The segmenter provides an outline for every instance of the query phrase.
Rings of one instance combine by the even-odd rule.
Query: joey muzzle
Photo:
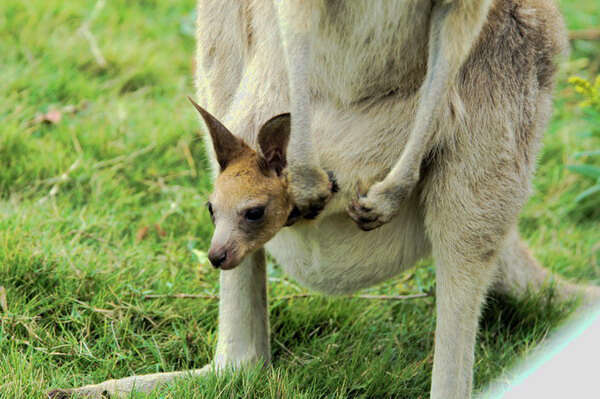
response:
[[[213,267],[218,269],[225,270],[229,270],[234,268],[239,265],[243,257],[238,256],[237,251],[234,250],[234,248],[226,247],[218,247],[216,248],[211,248],[208,253],[208,257],[210,262]]]
[[[214,251],[210,250],[208,256],[209,260],[211,263],[213,267],[218,268],[227,260],[228,256],[228,254],[226,250],[218,251]]]

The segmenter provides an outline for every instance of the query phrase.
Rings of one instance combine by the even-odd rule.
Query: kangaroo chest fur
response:
[[[327,0],[316,18],[312,47],[313,55],[311,71],[311,87],[316,98],[335,103],[339,106],[348,106],[359,102],[392,94],[407,96],[414,94],[422,82],[426,70],[429,21],[432,6],[430,1],[410,0],[385,0],[374,2],[370,0],[361,0],[348,2]]]
[[[409,199],[398,216],[391,222],[375,231],[363,232],[347,217],[345,208],[355,189],[354,183],[359,180],[371,185],[386,175],[401,154],[413,123],[416,95],[425,75],[431,1],[379,1],[361,0],[352,2],[328,1],[318,18],[312,44],[313,54],[311,74],[313,136],[318,144],[320,163],[325,170],[333,171],[340,185],[340,190],[317,220],[282,229],[266,247],[286,272],[304,285],[325,293],[348,293],[382,281],[411,266],[428,251],[429,245],[424,232],[423,221],[416,199]]]

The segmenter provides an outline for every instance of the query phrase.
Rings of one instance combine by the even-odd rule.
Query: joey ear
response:
[[[260,150],[269,167],[274,170],[279,175],[286,166],[287,162],[286,153],[290,135],[290,128],[291,118],[290,113],[285,113],[276,116],[267,121],[260,129],[258,136],[258,142]]]
[[[243,141],[234,135],[220,122],[212,115],[189,97],[187,97],[201,115],[207,127],[211,137],[217,160],[220,166],[221,171],[225,169],[227,165],[243,151],[244,145]]]

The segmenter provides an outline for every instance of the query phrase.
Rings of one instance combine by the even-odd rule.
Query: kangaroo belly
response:
[[[429,245],[424,233],[422,218],[415,205],[408,203],[403,211],[391,222],[373,231],[367,232],[361,231],[345,213],[328,214],[314,221],[302,222],[282,230],[266,245],[267,249],[275,258],[285,272],[301,284],[318,291],[330,294],[338,294],[349,293],[381,282],[399,273],[412,265],[429,252]],[[335,200],[330,206],[337,208]]]

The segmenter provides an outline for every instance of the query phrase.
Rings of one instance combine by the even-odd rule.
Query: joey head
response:
[[[245,256],[260,248],[276,234],[281,228],[294,222],[296,213],[292,199],[288,192],[288,179],[286,171],[286,151],[289,140],[290,126],[290,114],[281,114],[270,119],[260,128],[258,136],[258,151],[254,150],[242,140],[234,135],[212,115],[190,99],[204,120],[211,137],[219,168],[219,172],[207,205],[210,215],[215,227],[208,255],[210,262],[214,267],[226,270],[236,267]]]

